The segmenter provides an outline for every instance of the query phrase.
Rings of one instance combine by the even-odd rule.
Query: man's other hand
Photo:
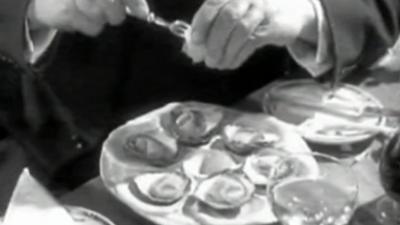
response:
[[[184,49],[188,55],[195,62],[199,62],[204,61],[207,66],[211,68],[222,69],[235,69],[242,65],[258,48],[268,45],[286,46],[294,42],[298,37],[302,36],[306,37],[313,36],[310,32],[317,32],[317,24],[316,13],[310,0],[206,0],[194,17],[192,24],[192,31]]]
[[[31,29],[42,28],[58,29],[68,31],[77,31],[90,36],[95,36],[100,33],[106,24],[113,25],[118,25],[122,23],[128,14],[134,16],[141,18],[145,18],[148,14],[149,10],[146,0],[32,0],[29,6],[28,13],[28,19]]]

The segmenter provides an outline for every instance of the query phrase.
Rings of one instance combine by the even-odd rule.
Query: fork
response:
[[[175,20],[171,22],[170,22],[155,14],[154,12],[150,11],[147,15],[145,19],[145,21],[151,24],[153,24],[166,29],[176,36],[177,36],[186,40],[189,36],[189,33],[191,29],[191,26],[186,22],[182,20]],[[125,10],[128,15],[132,15],[132,13],[129,7],[125,7]]]
[[[146,20],[148,22],[167,29],[173,34],[184,39],[187,39],[190,31],[191,27],[187,22],[180,20],[175,20],[171,22],[167,21],[164,19],[158,16],[153,12],[150,12],[147,17]]]

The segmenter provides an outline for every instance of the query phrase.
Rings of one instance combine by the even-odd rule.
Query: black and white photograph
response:
[[[0,225],[400,225],[400,1],[396,0],[0,0]]]

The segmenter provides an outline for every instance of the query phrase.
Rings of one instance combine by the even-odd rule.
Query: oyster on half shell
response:
[[[277,180],[281,180],[289,178],[297,177],[314,178],[319,176],[320,172],[318,164],[313,156],[299,154],[299,156],[293,157],[284,157],[278,161],[272,172],[271,179]]]
[[[184,171],[188,176],[196,178],[205,178],[210,176],[214,174],[220,173],[224,171],[231,170],[238,168],[240,165],[228,152],[214,149],[209,150],[201,149],[188,158],[182,163],[182,167]]]
[[[180,105],[176,107],[168,113],[162,116],[161,121],[163,127],[170,133],[179,141],[186,144],[192,145],[201,144],[207,142],[211,136],[213,132],[219,125],[223,117],[223,111],[216,107],[206,106],[200,106],[189,104],[187,105]]]
[[[289,157],[290,153],[285,152],[285,150],[281,149],[266,149],[262,151],[247,158],[245,163],[243,167],[243,171],[252,182],[257,185],[269,185],[277,180],[284,179],[290,177],[316,177],[319,172],[318,166],[314,158],[306,154],[299,154],[295,157]]]
[[[254,151],[269,147],[280,139],[277,133],[273,133],[272,131],[268,131],[254,128],[249,126],[239,125],[226,125],[223,130],[223,135],[222,135],[224,143],[227,147],[230,150],[237,154],[242,155],[247,155],[253,153]]]
[[[162,131],[154,122],[145,122],[147,123],[134,124],[128,123],[114,130],[103,144],[103,149],[111,155],[118,164],[123,164],[127,165],[135,163],[138,164],[147,164],[151,166],[161,167],[170,165],[178,161],[181,156],[187,152],[177,146],[177,141],[162,132]]]
[[[277,154],[269,153],[264,153],[262,154],[258,154],[252,155],[247,158],[243,167],[243,171],[254,184],[259,185],[267,185],[271,182],[271,178],[273,170],[272,170],[274,166],[275,165],[281,160],[281,156]]]
[[[227,210],[232,209],[239,208],[251,199],[255,190],[254,185],[242,174],[234,172],[224,172],[211,177],[207,179],[202,181],[197,188],[194,194],[197,199],[203,203],[215,209],[220,210]]]
[[[163,172],[159,173],[153,173],[143,174],[136,177],[129,183],[129,189],[134,196],[143,201],[150,204],[163,206],[167,205],[171,205],[177,202],[184,197],[190,188],[190,182],[189,178],[184,175],[180,173],[174,172]]]
[[[166,136],[160,135],[155,133],[151,134],[137,134],[129,136],[125,139],[125,142],[123,147],[126,152],[144,160],[149,164],[155,166],[166,166],[174,162],[178,159],[179,150],[177,145],[175,141]]]
[[[178,156],[178,147],[174,144],[167,146],[172,143],[161,142],[161,140],[149,135],[140,134],[138,135],[134,135],[127,138],[125,142],[124,149],[128,154],[130,153],[136,155],[136,156],[147,160],[148,163],[155,166],[165,166],[173,162]]]

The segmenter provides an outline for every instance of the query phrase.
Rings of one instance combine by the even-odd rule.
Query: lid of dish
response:
[[[297,79],[299,80],[278,81],[271,84],[267,87],[263,102],[263,107],[264,111],[284,121],[295,125],[306,140],[317,143],[330,144],[347,144],[362,141],[370,138],[376,134],[376,133],[351,126],[346,126],[346,124],[384,125],[386,118],[378,116],[360,116],[365,107],[383,108],[379,100],[362,89],[350,84],[338,84],[334,91],[327,85],[322,84],[310,79]]]

